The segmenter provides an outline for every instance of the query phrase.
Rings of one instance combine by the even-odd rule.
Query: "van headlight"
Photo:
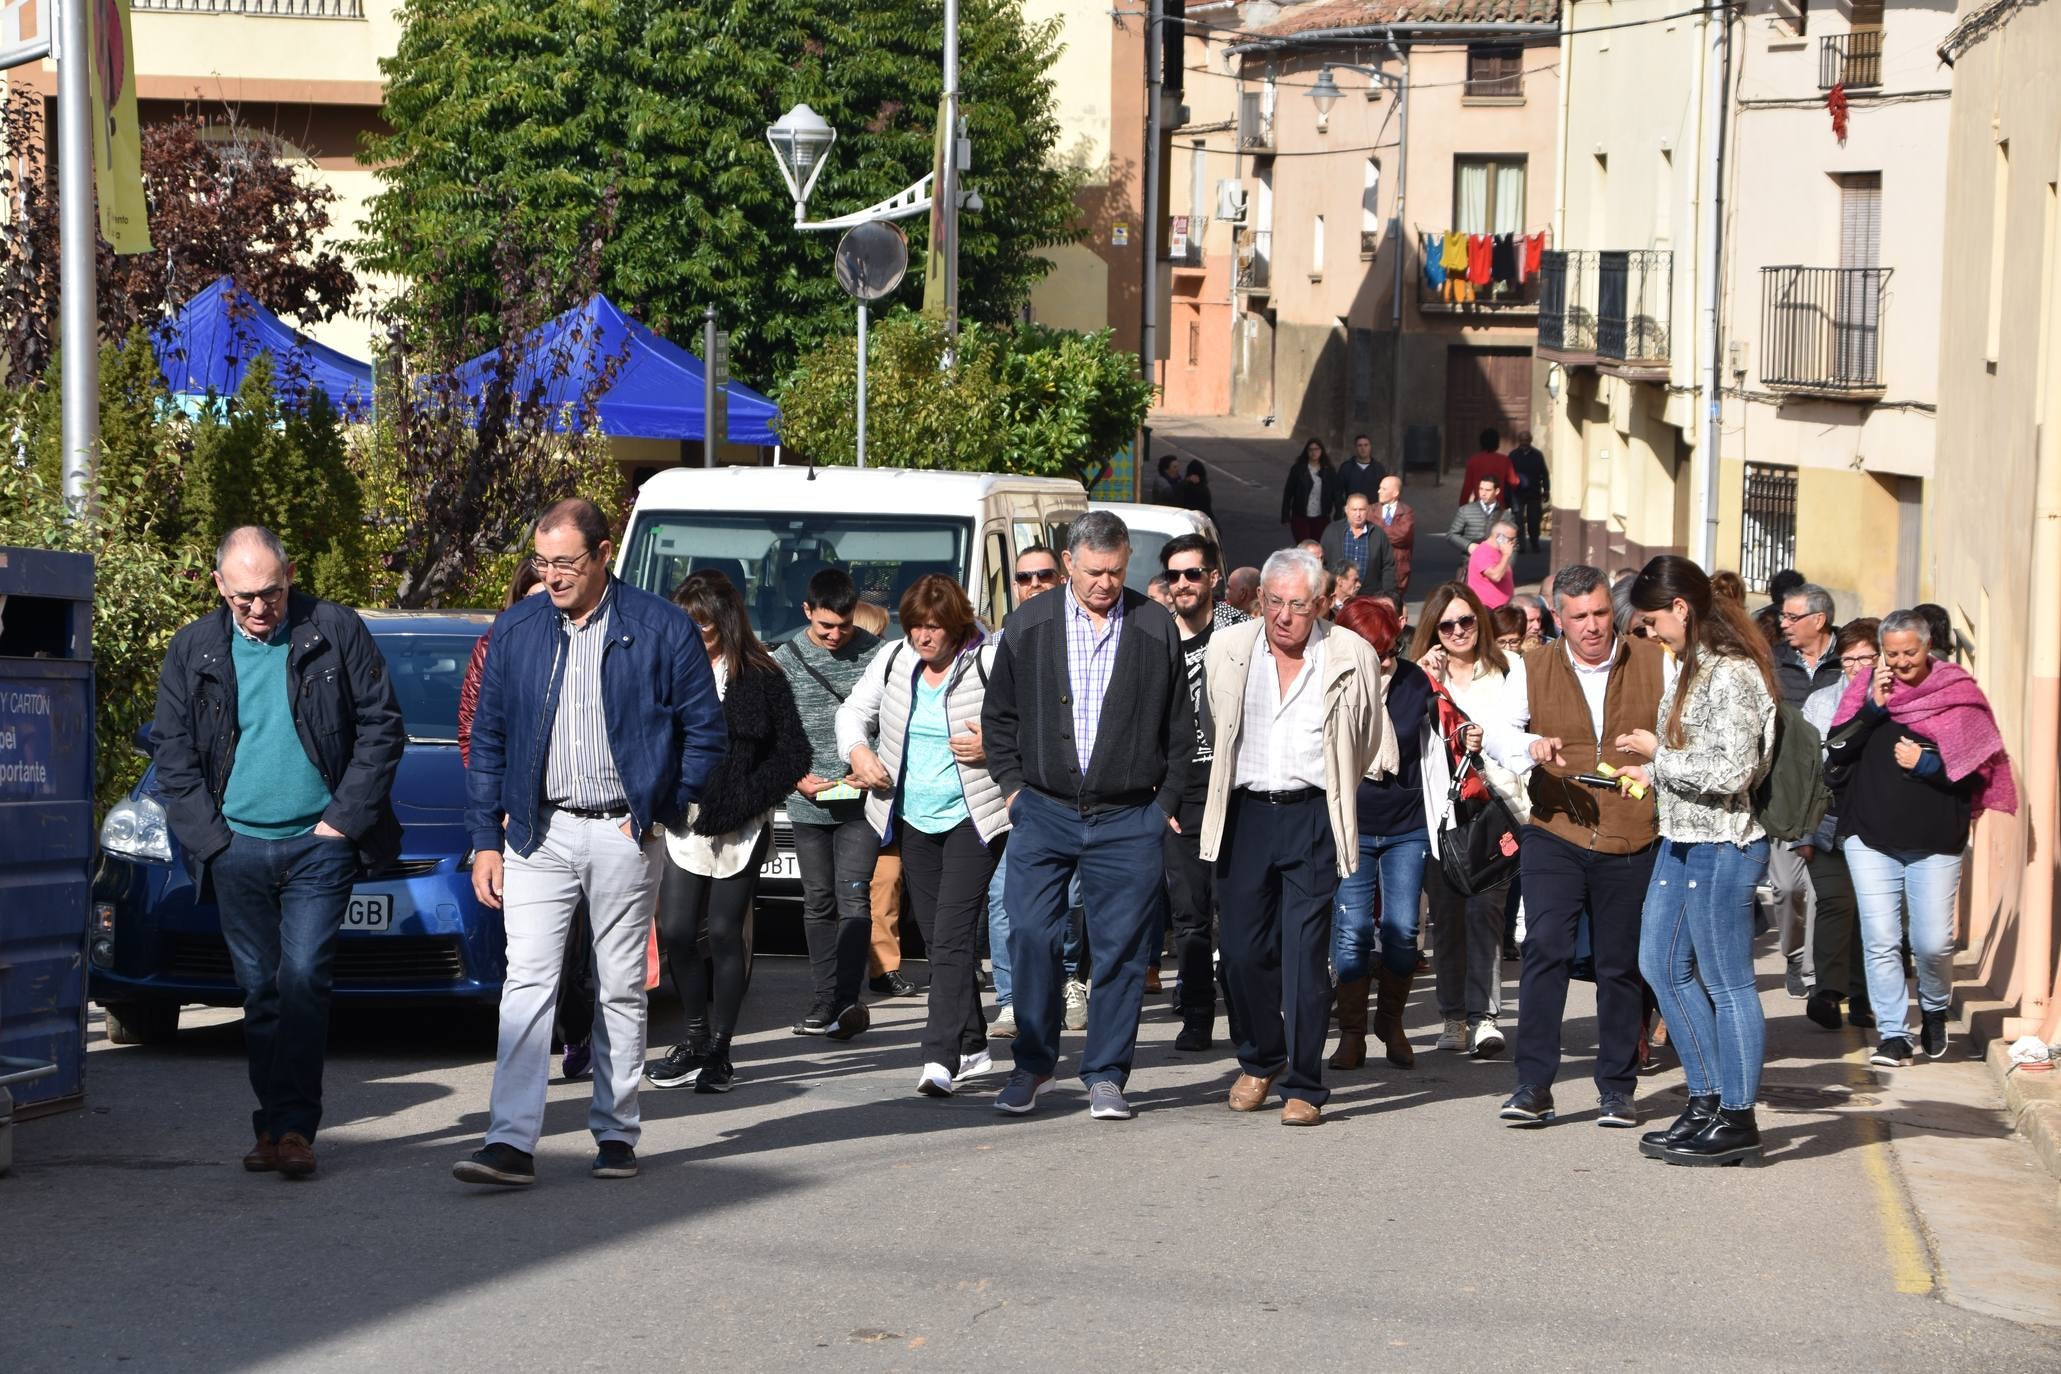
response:
[[[134,796],[117,803],[105,818],[100,834],[101,848],[112,854],[129,859],[149,862],[170,863],[172,856],[166,814],[161,804],[147,796]]]

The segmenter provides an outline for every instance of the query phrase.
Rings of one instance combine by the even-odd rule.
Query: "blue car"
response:
[[[334,990],[339,1001],[494,1003],[498,999],[506,966],[501,913],[481,906],[472,893],[468,837],[463,821],[465,779],[457,741],[458,699],[471,652],[494,618],[485,612],[363,612],[364,618],[387,662],[406,724],[409,741],[395,779],[391,802],[404,831],[401,856],[383,872],[363,875],[352,893],[334,963]],[[213,901],[199,902],[157,794],[155,766],[103,821],[89,952],[91,994],[106,1010],[108,1036],[114,1043],[155,1043],[175,1036],[182,1004],[242,1005]]]

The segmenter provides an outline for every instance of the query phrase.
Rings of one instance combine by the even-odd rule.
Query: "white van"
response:
[[[769,645],[790,638],[804,626],[800,604],[811,576],[827,564],[846,568],[866,598],[894,613],[906,588],[925,573],[944,572],[965,585],[983,622],[997,626],[1013,604],[1010,593],[1015,554],[1035,543],[1063,549],[1069,525],[1089,508],[1085,490],[1073,480],[978,473],[783,466],[667,469],[640,487],[618,559],[617,574],[626,581],[668,598],[687,574],[706,569],[721,570],[745,594],[757,632]]]
[[[1111,512],[1123,520],[1130,533],[1131,556],[1126,573],[1126,585],[1143,594],[1151,579],[1162,571],[1161,550],[1172,538],[1191,533],[1201,533],[1221,548],[1221,540],[1211,517],[1197,510],[1158,504],[1096,501],[1090,503],[1090,509]]]

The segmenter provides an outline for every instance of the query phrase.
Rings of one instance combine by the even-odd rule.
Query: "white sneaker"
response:
[[[1469,1031],[1464,1017],[1448,1017],[1444,1019],[1442,1032],[1434,1045],[1435,1050],[1446,1051],[1460,1051],[1466,1049],[1469,1043]]]
[[[954,1076],[944,1065],[929,1061],[923,1068],[916,1090],[919,1094],[931,1097],[948,1097],[955,1094]]]
[[[956,1083],[990,1073],[994,1066],[990,1051],[982,1050],[974,1054],[961,1056],[959,1070],[953,1080]]]
[[[1501,1053],[1505,1047],[1505,1038],[1494,1020],[1485,1020],[1473,1026],[1469,1044],[1470,1056],[1477,1059],[1491,1058]]]
[[[1083,1030],[1087,1027],[1089,991],[1087,985],[1077,980],[1068,979],[1064,988],[1064,1010],[1063,1025],[1066,1030]]]
[[[1000,1008],[995,1019],[989,1026],[989,1034],[991,1038],[1014,1038],[1017,1033],[1017,1025],[1013,1005]]]

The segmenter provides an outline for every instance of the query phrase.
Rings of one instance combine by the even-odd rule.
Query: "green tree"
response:
[[[296,561],[296,584],[311,593],[348,604],[362,604],[371,595],[371,575],[364,552],[363,511],[358,479],[348,462],[339,416],[320,388],[308,388],[300,402],[283,403],[275,393],[271,355],[259,354],[250,364],[236,396],[202,406],[190,426],[191,444],[182,491],[182,521],[193,538],[210,546],[223,531],[248,523],[271,527]]]
[[[972,324],[962,331],[957,369],[948,375],[942,366],[944,335],[934,323],[906,312],[886,319],[871,334],[868,363],[868,462],[879,466],[1007,472],[1092,480],[1106,462],[1134,438],[1150,406],[1153,388],[1138,375],[1135,356],[1112,348],[1110,331],[1087,334],[1028,325],[1009,330]],[[842,465],[855,461],[856,355],[854,338],[835,338],[803,359],[780,390],[783,440],[796,455],[821,464]]]
[[[604,248],[598,285],[664,335],[690,338],[706,305],[715,304],[732,336],[734,369],[745,378],[781,377],[807,348],[848,328],[849,308],[830,271],[835,235],[794,231],[791,204],[762,131],[794,102],[806,101],[841,132],[811,203],[817,217],[853,210],[894,193],[929,171],[941,79],[942,7],[935,0],[874,6],[858,0],[720,0],[688,7],[657,0],[577,0],[542,11],[516,0],[408,0],[399,50],[386,64],[385,135],[368,141],[363,157],[381,167],[386,186],[371,204],[363,265],[407,278],[415,326],[479,339],[493,334],[496,242],[510,232],[535,254],[570,260],[605,196],[619,196],[615,231]],[[967,319],[1001,322],[1016,316],[1047,267],[1039,252],[1075,238],[1075,174],[1054,157],[1060,133],[1047,71],[1058,57],[1057,24],[1029,25],[1009,0],[967,0],[961,15],[963,106],[977,158],[967,181],[991,208],[962,220],[961,303]]]

